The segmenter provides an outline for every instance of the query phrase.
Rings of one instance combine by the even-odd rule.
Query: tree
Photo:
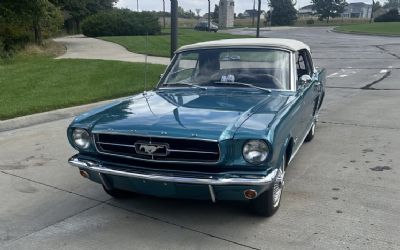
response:
[[[200,17],[200,15],[201,9],[197,8],[198,9],[195,9],[196,14],[199,19]]]
[[[272,25],[293,25],[295,20],[297,19],[297,12],[294,6],[295,4],[291,1],[293,0],[270,0],[270,5],[273,9],[271,16],[272,20]]]
[[[399,9],[400,7],[400,0],[388,0],[384,5],[385,8],[390,9]]]
[[[332,18],[340,16],[341,13],[343,13],[347,4],[345,0],[312,0],[313,5],[313,9],[316,10],[317,14],[319,15],[319,19],[322,20],[326,19],[328,24],[330,18],[332,17]]]
[[[91,15],[105,10],[109,10],[113,8],[113,5],[119,0],[50,0],[56,5],[60,7],[65,13],[67,17],[65,21],[68,29],[71,25],[75,25],[76,32],[80,32],[80,24],[83,19]]]
[[[43,31],[49,34],[58,30],[62,23],[62,15],[59,9],[48,0],[21,0],[17,1],[7,0],[3,0],[0,4],[0,8],[5,15],[3,17],[3,25],[8,26],[17,26],[21,29],[32,30],[34,34],[34,39],[37,44],[42,44],[43,36]]]
[[[375,18],[374,21],[377,22],[400,22],[400,17],[398,9],[391,9],[386,13]]]
[[[216,23],[219,23],[219,5],[215,4],[214,11],[212,14],[212,21]]]
[[[379,1],[373,1],[372,10],[373,13],[381,9],[382,7],[382,6]]]
[[[196,16],[194,12],[191,11],[193,10],[185,11],[182,7],[178,6],[178,17],[183,18],[195,18],[195,16]]]

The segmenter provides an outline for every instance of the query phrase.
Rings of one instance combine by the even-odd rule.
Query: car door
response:
[[[303,96],[302,119],[303,127],[303,131],[302,135],[305,136],[310,128],[314,120],[315,115],[317,110],[319,97],[318,92],[318,84],[319,86],[318,77],[314,73],[314,69],[312,60],[309,51],[305,49],[298,51],[298,59],[297,63],[298,71],[298,75],[299,79],[298,82],[301,86]]]

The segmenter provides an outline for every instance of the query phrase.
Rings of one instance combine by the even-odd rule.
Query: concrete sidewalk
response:
[[[100,39],[90,38],[83,35],[76,35],[72,36],[61,37],[53,40],[59,42],[65,45],[68,51],[63,55],[55,59],[92,59],[111,60],[132,62],[145,63],[145,55],[130,52],[122,46],[114,43],[101,40]],[[169,58],[149,56],[147,57],[148,63],[155,64],[168,65],[170,61]]]

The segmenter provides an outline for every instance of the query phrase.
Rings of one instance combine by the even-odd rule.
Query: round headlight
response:
[[[79,148],[83,149],[87,149],[90,145],[90,137],[89,133],[85,130],[83,129],[77,128],[73,130],[73,132],[72,136],[74,144]]]
[[[269,151],[268,145],[267,145],[265,141],[261,140],[251,140],[247,142],[246,142],[243,147],[243,156],[246,161],[252,164],[259,164],[263,162],[267,159]]]

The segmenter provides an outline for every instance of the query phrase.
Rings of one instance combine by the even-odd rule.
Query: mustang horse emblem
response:
[[[151,154],[155,153],[158,149],[165,148],[165,146],[163,145],[146,145],[142,144],[141,146],[140,144],[139,150],[140,152],[144,152],[151,155]]]

